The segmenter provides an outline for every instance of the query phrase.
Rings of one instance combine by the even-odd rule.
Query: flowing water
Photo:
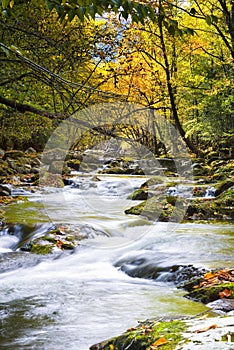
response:
[[[29,201],[8,206],[6,213],[7,221],[15,223],[15,235],[4,232],[0,233],[0,251],[4,254],[9,253],[22,237],[22,231],[30,224],[32,228],[29,234],[39,235],[46,231],[49,224],[87,224],[104,233],[93,239],[83,240],[80,245],[73,254],[54,260],[45,260],[35,266],[24,267],[0,274],[0,321],[1,325],[0,340],[0,349],[14,350],[29,349],[63,350],[67,348],[71,350],[88,350],[89,346],[100,341],[121,333],[141,320],[168,315],[194,315],[207,309],[205,305],[183,298],[184,292],[160,278],[156,280],[130,277],[119,268],[124,265],[131,269],[142,264],[145,268],[152,266],[161,270],[176,264],[191,264],[208,268],[233,266],[233,242],[234,230],[232,225],[187,223],[183,224],[169,223],[149,223],[138,217],[124,215],[124,210],[136,203],[127,199],[128,194],[145,181],[145,177],[101,176],[101,181],[92,181],[87,178],[78,178],[74,186],[67,186],[63,189],[45,189],[39,193],[28,193]]]

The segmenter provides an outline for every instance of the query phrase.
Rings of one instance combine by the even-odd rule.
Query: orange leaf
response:
[[[197,330],[196,333],[200,333],[205,332],[211,329],[214,329],[218,327],[217,324],[213,324],[213,325],[208,326],[204,328]]]
[[[167,343],[167,341],[165,337],[163,337],[161,338],[156,341],[151,345],[151,346],[153,350],[155,346],[156,347],[163,345]]]
[[[226,297],[227,298],[231,296],[232,295],[232,291],[229,289],[225,288],[223,291],[219,292],[219,296],[221,299]]]
[[[213,274],[209,272],[205,274],[204,277],[205,279],[209,279],[215,277],[215,274]]]
[[[128,329],[127,328],[127,332],[129,332],[137,330],[137,328],[133,327]]]

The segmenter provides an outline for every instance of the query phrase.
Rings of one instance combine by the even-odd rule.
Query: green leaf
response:
[[[2,8],[5,9],[7,8],[10,1],[11,0],[2,0]]]
[[[91,17],[91,18],[95,20],[95,16],[97,11],[96,8],[97,7],[93,4],[91,5],[90,5],[88,9],[88,13]]]
[[[71,22],[74,18],[76,15],[76,10],[72,9],[74,10],[70,10],[68,13],[68,20]]]
[[[190,13],[191,15],[195,15],[197,12],[195,8],[191,8]]]
[[[176,27],[173,25],[169,25],[168,27],[168,31],[170,35],[174,36],[176,31]]]
[[[84,16],[86,12],[86,8],[85,7],[81,7],[76,10],[77,15],[82,22],[84,20]]]
[[[178,21],[177,20],[169,19],[170,25],[176,27],[174,28],[178,28]]]
[[[47,7],[49,10],[50,11],[54,10],[53,9],[56,5],[54,3],[48,2],[47,3]]]
[[[2,51],[6,54],[7,57],[11,56],[10,55],[10,51],[6,48],[2,46],[0,46]]]
[[[191,28],[188,27],[183,29],[183,33],[191,35],[194,35],[194,30]]]
[[[214,15],[211,15],[212,23],[217,23],[218,21],[218,17]]]
[[[213,24],[212,23],[212,19],[211,16],[207,15],[205,18],[206,23],[209,25]]]

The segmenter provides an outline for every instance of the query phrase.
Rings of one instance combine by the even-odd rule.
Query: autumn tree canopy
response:
[[[150,118],[157,128],[157,112],[176,126],[191,152],[199,154],[213,143],[226,148],[233,136],[234,120],[233,68],[234,48],[234,1],[213,0],[205,1],[140,1],[114,0],[110,1],[44,0],[30,2],[5,0],[0,2],[2,9],[0,24],[1,35],[0,46],[1,77],[0,86],[1,143],[3,148],[16,147],[25,147],[33,142],[42,147],[46,139],[58,122],[83,108],[96,103],[113,101],[136,102],[151,110]],[[147,139],[136,123],[134,130],[124,130],[127,137],[143,138],[145,142],[156,144],[153,140]]]

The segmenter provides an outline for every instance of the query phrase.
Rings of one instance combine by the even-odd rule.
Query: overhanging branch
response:
[[[6,106],[14,109],[22,113],[29,112],[30,112],[37,115],[44,116],[51,119],[64,119],[64,117],[62,114],[54,113],[39,109],[33,106],[27,104],[23,104],[15,101],[16,100],[11,100],[4,97],[0,96],[0,103]]]

